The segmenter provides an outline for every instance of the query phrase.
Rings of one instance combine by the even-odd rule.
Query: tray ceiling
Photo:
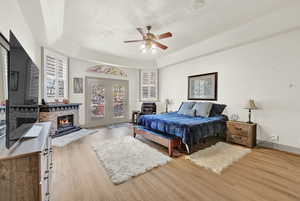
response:
[[[208,39],[208,38],[229,30],[256,19],[296,1],[276,0],[253,0],[249,1],[233,0],[205,0],[202,6],[203,0],[125,0],[53,0],[49,1],[45,0],[37,0],[23,1],[19,0],[20,6],[27,21],[33,33],[41,44],[63,52],[69,56],[78,57],[83,59],[104,61],[113,63],[113,59],[128,66],[133,65],[152,65],[155,59],[184,48],[198,42]],[[123,44],[124,40],[140,39],[140,34],[136,31],[136,27],[143,27],[147,25],[153,25],[152,32],[157,34],[169,31],[173,33],[173,38],[160,41],[170,47],[167,51],[161,51],[154,55],[141,53],[139,49],[139,44]]]

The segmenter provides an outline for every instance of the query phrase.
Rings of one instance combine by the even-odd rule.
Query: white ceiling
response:
[[[33,33],[38,39],[41,44],[63,52],[68,55],[83,58],[81,59],[104,61],[110,63],[123,63],[126,65],[135,64],[146,65],[151,64],[156,58],[181,49],[198,42],[208,39],[208,38],[247,23],[271,12],[287,6],[297,0],[205,0],[203,7],[199,6],[203,0],[50,0],[25,0],[27,1],[19,0],[20,6],[26,19]],[[140,39],[140,34],[136,31],[136,27],[143,27],[147,25],[153,25],[152,31],[157,34],[169,31],[173,33],[173,38],[161,40],[162,43],[169,46],[168,50],[162,51],[155,55],[141,53],[139,49],[139,44],[126,44],[122,42],[125,40]],[[36,15],[42,15],[40,18]]]

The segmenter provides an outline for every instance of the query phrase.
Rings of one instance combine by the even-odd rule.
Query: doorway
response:
[[[86,77],[86,97],[85,101],[86,105],[86,126],[93,127],[107,125],[118,123],[127,122],[129,118],[128,117],[128,97],[129,93],[128,80],[121,80],[104,78]]]

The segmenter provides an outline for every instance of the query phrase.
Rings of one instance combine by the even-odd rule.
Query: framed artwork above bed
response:
[[[189,76],[188,79],[188,100],[217,100],[217,95],[218,89],[217,91],[218,85],[218,74],[219,73],[215,72],[214,73],[210,73],[197,75]]]

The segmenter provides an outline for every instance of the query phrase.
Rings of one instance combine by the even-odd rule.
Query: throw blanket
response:
[[[139,125],[147,129],[167,134],[174,135],[182,139],[182,142],[190,146],[198,143],[202,139],[209,136],[216,136],[219,134],[224,134],[226,130],[226,123],[227,117],[224,115],[220,115],[206,118],[200,117],[193,117],[179,114],[178,115],[176,111],[171,113],[160,114],[154,115],[143,115],[139,117],[138,122]]]

